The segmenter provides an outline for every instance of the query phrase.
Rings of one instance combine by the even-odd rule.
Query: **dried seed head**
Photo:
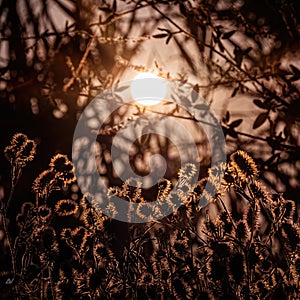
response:
[[[113,258],[113,254],[111,250],[106,246],[102,243],[98,242],[94,247],[94,254],[96,258],[100,261],[103,261],[105,259]]]
[[[226,267],[225,263],[220,260],[217,256],[213,256],[213,257],[209,262],[207,266],[208,276],[214,281],[222,280],[224,278],[224,274],[226,274]]]
[[[71,238],[72,234],[71,233],[71,229],[69,228],[64,228],[61,233],[61,235],[62,239],[66,240]]]
[[[118,212],[116,208],[115,204],[114,204],[111,202],[110,202],[106,205],[105,210],[107,213],[111,218],[115,218],[117,216]]]
[[[136,213],[137,213],[138,217],[142,218],[141,219],[146,221],[150,216],[152,216],[154,211],[152,205],[147,203],[140,203],[138,205]]]
[[[204,189],[207,182],[207,178],[205,178],[199,181],[195,184],[193,189],[195,196],[200,197],[202,194]]]
[[[141,186],[142,188],[142,183],[139,179],[133,178],[129,178],[123,183],[122,190],[123,195],[126,196],[127,199],[132,202],[137,203],[143,202],[144,200],[142,196],[142,191]]]
[[[239,150],[231,155],[230,160],[231,158],[231,163],[232,167],[234,167],[240,180],[247,182],[250,180],[248,179],[253,179],[257,177],[258,175],[258,171],[257,166],[252,157],[249,156],[245,151]]]
[[[21,207],[21,214],[22,214],[26,216],[28,213],[34,206],[31,202],[24,202]]]
[[[87,230],[83,227],[80,226],[71,231],[71,242],[79,251],[80,252],[84,251],[87,240],[89,235]]]
[[[85,209],[82,215],[82,219],[86,228],[90,229],[94,231],[100,231],[104,229],[104,221],[105,221],[107,217],[104,217],[100,212],[98,213],[93,209],[95,208],[88,208],[86,209]]]
[[[268,283],[262,280],[258,280],[260,281],[257,281],[256,285],[256,289],[257,289],[259,294],[262,295],[269,291],[270,289],[269,285],[267,284]]]
[[[55,259],[59,251],[58,248],[58,243],[56,239],[56,234],[54,229],[50,227],[45,227],[41,233],[41,251],[40,258],[41,262],[46,264]]]
[[[221,194],[220,187],[220,182],[215,178],[208,178],[205,188],[203,192],[202,197],[209,202],[211,202],[215,203],[220,195]]]
[[[227,190],[234,186],[236,183],[236,179],[237,175],[236,174],[235,169],[228,164],[225,170],[224,175],[222,179],[222,184],[225,188]]]
[[[269,201],[269,196],[262,184],[259,181],[255,180],[255,181],[250,183],[249,186],[253,194],[256,199],[261,201],[265,203]]]
[[[4,151],[6,157],[10,163],[10,164],[15,166],[24,167],[28,161],[32,161],[36,152],[36,144],[33,140],[29,140],[27,136],[23,134],[19,133],[13,136],[10,146],[7,146]]]
[[[245,221],[243,219],[236,224],[236,230],[235,230],[237,238],[242,241],[246,241],[244,240],[248,239],[249,231],[249,229]]]
[[[285,211],[283,216],[284,216],[285,219],[292,221],[294,220],[296,211],[296,206],[294,201],[286,201],[285,205],[284,206]]]
[[[70,162],[68,158],[66,155],[58,154],[51,159],[49,166],[57,175],[57,179],[63,182],[64,187],[68,184],[70,184],[76,180],[75,174],[74,171],[74,167],[71,161]]]
[[[24,134],[20,133],[15,133],[11,141],[11,145],[16,148],[18,149],[22,146],[28,141],[28,137]]]
[[[25,223],[26,219],[26,216],[20,213],[16,216],[16,221],[18,226],[21,227],[23,227]]]
[[[255,205],[255,210],[249,205],[244,215],[244,219],[246,222],[249,229],[250,227],[254,231],[258,230],[260,225],[259,224],[259,215],[260,209],[258,205],[256,207]]]
[[[47,171],[43,171],[34,181],[32,188],[34,192],[38,194],[38,196],[43,197],[50,194],[54,187],[55,189],[55,184],[57,180],[57,177],[55,173],[51,170],[45,170]]]
[[[176,205],[172,200],[172,198],[169,194],[168,196],[162,199],[158,199],[157,201],[158,207],[156,212],[155,210],[156,216],[160,218],[159,216],[164,214],[162,213],[165,212],[170,212],[170,213],[174,211],[176,207]]]
[[[74,167],[72,163],[70,162],[69,162],[65,164],[65,166],[64,171],[59,173],[58,178],[58,179],[62,181],[64,186],[65,186],[72,183],[76,181],[76,179],[74,171]]]
[[[189,283],[185,281],[184,277],[180,277],[182,278],[175,278],[172,283],[173,284],[174,292],[175,299],[187,299],[191,298],[192,294],[192,289]]]
[[[63,217],[68,216],[72,216],[76,215],[79,209],[78,205],[74,200],[68,199],[61,199],[63,200],[59,200],[55,206],[55,211],[57,215]]]
[[[299,246],[300,240],[300,233],[299,229],[296,225],[288,223],[283,223],[282,226],[282,235],[286,241],[286,246],[292,251],[296,251],[297,247]]]
[[[97,222],[98,220],[93,208],[88,208],[83,212],[82,217],[84,223],[87,228],[94,226]]]
[[[160,179],[158,183],[158,192],[157,199],[160,200],[161,200],[167,197],[171,189],[171,187],[172,185],[170,180],[164,179]]]
[[[224,212],[221,212],[219,216],[220,221],[223,229],[225,233],[231,234],[233,230],[233,225],[229,218],[228,214],[225,210]]]
[[[118,187],[109,187],[108,189],[107,196],[110,200],[113,196],[122,197],[122,190]]]
[[[70,162],[69,161],[68,157],[66,155],[58,154],[53,157],[52,158],[49,164],[49,165],[54,171],[59,173],[60,172],[64,172],[65,169],[65,165]]]
[[[51,209],[48,207],[44,205],[40,206],[39,206],[38,210],[38,214],[42,221],[44,222],[48,221],[51,216]]]
[[[80,199],[79,203],[80,207],[84,210],[89,208],[90,207],[90,203],[87,199],[87,196],[85,195]]]
[[[191,180],[193,178],[197,171],[197,169],[195,165],[191,163],[188,163],[182,167],[178,172],[179,180],[179,182],[181,178],[184,179]]]
[[[36,152],[36,143],[32,140],[28,140],[21,148],[19,152],[18,153],[18,159],[20,162],[21,163],[25,165],[27,163],[25,162],[32,161],[34,158],[34,156]]]

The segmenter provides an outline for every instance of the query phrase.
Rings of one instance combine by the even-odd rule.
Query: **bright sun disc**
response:
[[[167,91],[167,81],[164,79],[152,73],[148,72],[143,72],[135,76],[131,83],[131,94],[134,100],[138,103],[142,105],[153,105],[157,104],[165,98]]]

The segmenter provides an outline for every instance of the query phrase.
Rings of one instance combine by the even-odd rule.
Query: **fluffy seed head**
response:
[[[248,182],[250,178],[252,179],[257,177],[258,175],[258,171],[257,166],[252,157],[248,155],[245,151],[239,150],[231,155],[230,160],[231,158],[231,163],[232,167],[234,167],[237,172],[238,177],[243,181]]]

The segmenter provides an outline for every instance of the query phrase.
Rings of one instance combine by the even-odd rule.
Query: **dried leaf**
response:
[[[244,55],[247,55],[253,48],[252,47],[248,47],[245,51],[244,49],[244,53],[243,51]]]
[[[234,59],[238,67],[240,67],[242,62],[243,57],[243,53],[239,48],[235,47],[234,51],[234,55],[235,55]]]
[[[281,148],[279,143],[277,142],[279,141],[274,140],[270,137],[267,137],[267,142],[272,149],[275,150],[279,150]]]
[[[112,12],[111,8],[107,7],[98,7],[98,9],[104,12],[108,13]]]
[[[161,38],[164,38],[170,34],[166,33],[162,33],[160,34],[156,34],[151,37],[159,39]]]
[[[243,120],[242,119],[239,119],[234,121],[229,125],[232,129],[233,128],[238,127],[242,122]]]
[[[290,134],[289,131],[288,126],[285,126],[284,129],[284,131],[283,131],[286,138],[288,138]]]
[[[221,52],[224,52],[225,49],[223,45],[220,41],[218,41],[218,45],[220,49]]]
[[[300,75],[294,75],[296,76],[292,76],[290,79],[290,81],[293,81],[291,82],[296,81],[300,79]]]
[[[290,66],[292,70],[293,74],[300,76],[300,70],[296,67],[294,65],[290,64]]]
[[[266,112],[259,114],[256,119],[253,125],[253,129],[255,129],[259,127],[267,120],[269,113],[270,112]]]
[[[230,136],[234,138],[238,138],[238,135],[233,128],[229,128],[227,131],[227,132],[229,135]]]
[[[161,31],[165,31],[166,32],[171,33],[169,29],[158,27],[157,29]]]
[[[230,118],[230,113],[231,112],[227,111],[224,119],[225,121],[226,124],[229,120]]]
[[[166,44],[168,44],[171,39],[173,35],[172,36],[171,32],[166,40]]]
[[[117,2],[118,1],[114,0],[113,5],[113,11],[115,12],[117,9]]]
[[[268,109],[268,105],[266,104],[262,101],[258,99],[254,99],[253,102],[254,104],[260,108],[264,109]]]
[[[235,97],[237,93],[238,92],[240,87],[238,87],[240,86],[236,87],[233,91],[231,95],[231,97]]]
[[[181,2],[179,6],[181,14],[184,14],[182,15],[187,16],[187,11],[185,5],[182,3]]]
[[[237,30],[233,30],[228,32],[227,32],[223,34],[222,39],[229,39],[236,31]]]

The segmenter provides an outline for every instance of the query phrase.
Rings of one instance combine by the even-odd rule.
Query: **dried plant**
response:
[[[8,294],[15,299],[193,299],[202,297],[208,299],[277,299],[278,295],[286,299],[297,299],[300,279],[300,230],[294,202],[283,198],[280,194],[270,194],[259,179],[258,167],[253,158],[244,151],[240,150],[231,155],[228,163],[210,170],[210,177],[191,185],[189,180],[194,176],[195,170],[193,164],[187,164],[178,172],[178,180],[181,184],[177,196],[171,195],[172,183],[166,179],[160,180],[156,199],[171,206],[181,197],[183,205],[161,220],[143,224],[129,224],[127,240],[121,253],[117,254],[110,230],[113,221],[105,216],[84,197],[74,200],[62,197],[75,179],[72,164],[66,156],[58,154],[51,159],[48,169],[38,176],[33,185],[33,190],[36,194],[36,203],[24,202],[16,218],[18,233],[13,240],[7,228],[7,217],[3,209],[1,214],[12,260],[12,274],[7,278]],[[143,197],[141,187],[130,179],[120,187],[111,187],[108,196],[115,195],[137,203],[144,203],[150,200]],[[24,135],[18,134],[13,137],[11,145],[4,150],[10,162],[8,151],[13,146],[16,162],[23,161],[18,165],[24,167],[26,162],[32,159],[32,150],[25,156],[22,150],[29,139]],[[217,183],[221,170],[226,172],[221,185]],[[141,209],[140,215],[147,217],[147,213]],[[202,208],[203,199],[209,202]],[[11,163],[12,169],[17,163]]]
[[[66,155],[57,154],[51,160],[48,167],[36,177],[31,188],[35,195],[35,201],[13,198],[24,168],[30,165],[36,153],[36,141],[21,133],[15,134],[4,152],[10,166],[11,178],[3,183],[3,189],[11,189],[1,198],[0,207],[2,248],[1,255],[0,278],[4,278],[5,284],[0,286],[2,295],[15,299],[139,299],[143,297],[151,299],[298,299],[300,265],[299,248],[299,220],[296,209],[299,192],[299,90],[300,70],[298,62],[299,48],[299,2],[294,0],[230,1],[168,1],[162,0],[96,1],[92,0],[70,1],[63,0],[27,1],[2,1],[0,5],[0,38],[2,51],[0,73],[1,120],[13,116],[19,122],[10,122],[1,127],[1,136],[6,136],[8,127],[14,133],[25,127],[43,143],[47,140],[49,148],[40,153],[40,158],[59,151],[69,152],[69,140],[81,112],[95,96],[110,88],[128,73],[153,71],[163,78],[189,85],[210,104],[221,108],[220,117],[229,152],[229,162],[220,168],[226,172],[220,186],[219,169],[210,169],[211,179],[203,178],[192,185],[193,165],[182,166],[177,179],[181,187],[176,194],[170,192],[173,186],[169,178],[161,179],[157,186],[157,195],[149,200],[140,187],[132,188],[130,180],[109,189],[108,200],[114,195],[139,204],[137,211],[140,218],[146,218],[151,214],[160,217],[162,209],[173,211],[179,201],[184,205],[158,222],[128,225],[128,237],[122,250],[113,245],[117,238],[112,234],[114,222],[99,211],[78,191],[73,166]],[[103,131],[103,135],[112,136],[140,115],[120,114]],[[251,124],[232,109],[235,100],[251,110]],[[183,67],[178,75],[169,68],[168,58]],[[160,203],[160,209],[154,211],[144,204],[155,199]],[[158,45],[148,59],[147,46],[149,42]],[[116,216],[116,207],[108,201],[107,211]],[[160,117],[181,117],[173,111]],[[57,133],[57,124],[65,128],[61,135]],[[141,51],[145,61],[134,60]],[[33,117],[45,121],[36,126]],[[16,217],[11,207],[21,208]],[[221,100],[217,91],[222,91],[226,99]],[[284,192],[287,201],[278,191]],[[55,6],[56,15],[50,10]]]

